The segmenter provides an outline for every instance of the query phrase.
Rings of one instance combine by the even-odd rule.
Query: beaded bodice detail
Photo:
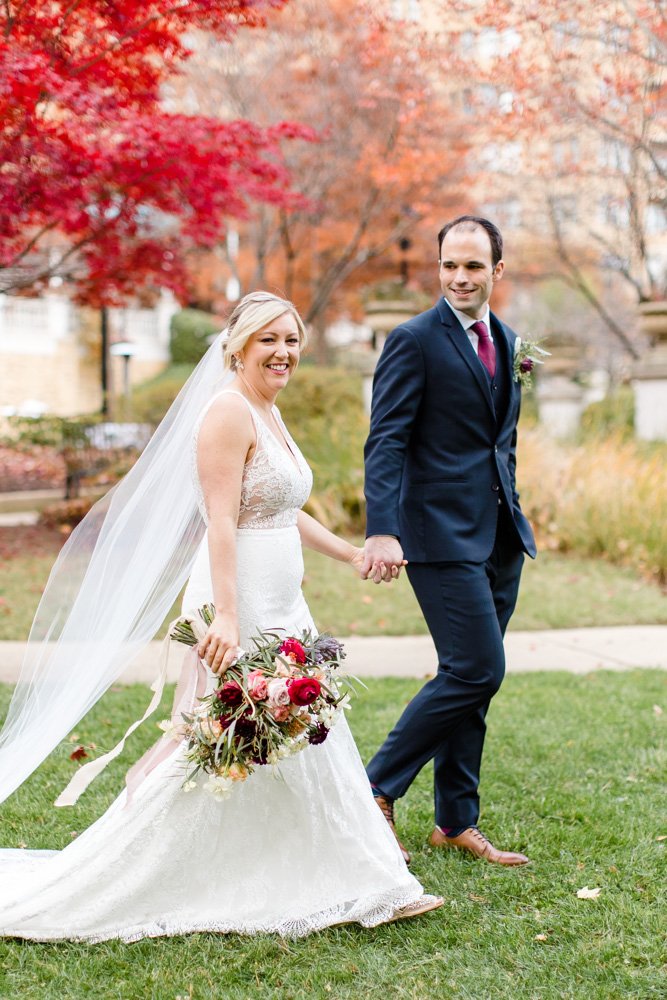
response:
[[[256,447],[244,469],[242,482],[238,529],[281,528],[296,524],[297,514],[309,497],[312,487],[312,472],[283,422],[277,407],[273,407],[273,413],[291,451],[290,455],[277,437],[264,422],[255,408],[242,394],[233,390],[225,390],[212,398],[198,420],[193,441],[193,480],[199,508],[204,520],[208,523],[205,499],[198,474],[197,461],[197,445],[200,427],[212,401],[225,393],[232,393],[241,397],[247,405],[252,417],[256,435]]]

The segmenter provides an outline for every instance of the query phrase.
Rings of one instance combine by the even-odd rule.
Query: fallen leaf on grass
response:
[[[598,898],[602,890],[598,887],[594,888],[589,888],[588,886],[584,886],[584,887],[578,890],[576,894],[578,898],[583,899],[594,899]]]
[[[372,604],[373,602],[373,597],[369,595],[363,595],[361,599],[363,604]]]
[[[659,717],[663,715],[663,710],[660,705],[654,704],[653,707],[653,711],[656,716]]]
[[[534,939],[535,941],[544,942],[548,940],[548,936],[547,935],[542,933],[543,934],[537,934]]]
[[[666,841],[667,839],[667,835],[661,835],[656,837],[656,841],[659,842]]]
[[[484,903],[488,903],[488,898],[472,893],[468,893],[468,898],[476,902]]]

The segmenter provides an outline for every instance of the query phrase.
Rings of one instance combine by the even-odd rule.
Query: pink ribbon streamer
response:
[[[207,674],[203,663],[197,654],[196,647],[192,647],[185,655],[172,706],[171,719],[172,726],[178,727],[183,725],[183,714],[189,714],[193,711],[196,701],[204,696],[207,683]],[[137,789],[155,768],[178,750],[183,742],[183,738],[176,740],[172,737],[165,735],[144,754],[128,771],[126,775],[127,798],[126,807],[130,804]]]

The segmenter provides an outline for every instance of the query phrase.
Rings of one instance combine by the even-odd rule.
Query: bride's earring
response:
[[[236,354],[233,358],[233,369],[235,372],[244,370],[244,365],[242,361]]]

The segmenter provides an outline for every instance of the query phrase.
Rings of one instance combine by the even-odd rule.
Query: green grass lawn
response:
[[[635,573],[602,561],[544,552],[534,561],[526,559],[518,605],[510,625],[510,629],[521,630],[630,624],[667,623],[667,598],[657,585],[641,580]],[[356,579],[348,568],[311,552],[305,552],[306,572],[304,591],[319,628],[341,635],[353,634],[366,635],[384,634],[405,635],[425,633],[426,627],[406,576],[402,575],[397,583],[376,585]]]
[[[634,572],[600,560],[543,552],[536,561],[526,560],[518,607],[510,625],[511,629],[538,629],[606,625],[667,623],[667,599],[659,587],[638,577]],[[306,551],[305,593],[319,628],[339,635],[416,634],[425,632],[425,625],[405,573],[397,583],[377,586],[360,580],[344,565]],[[27,529],[25,546],[15,541],[6,551],[6,567],[0,580],[0,640],[21,640],[27,637],[34,612],[62,539],[42,531],[35,537],[35,529]],[[167,620],[177,616],[180,606],[177,602]],[[13,532],[17,536],[18,529],[4,529],[0,533]]]
[[[425,845],[432,821],[431,774],[426,768],[396,812],[401,835],[414,855],[413,869],[427,889],[445,896],[445,907],[422,918],[368,931],[355,927],[331,929],[293,943],[266,936],[250,939],[203,934],[124,945],[115,941],[94,946],[0,941],[0,997],[33,1000],[307,1000],[621,1000],[666,997],[667,983],[664,943],[666,823],[665,810],[667,675],[656,670],[621,674],[601,672],[582,677],[563,674],[509,676],[489,712],[489,729],[482,780],[483,828],[497,844],[526,851],[533,863],[522,870],[506,870],[459,855],[433,852]],[[73,810],[53,810],[50,805],[74,767],[64,752],[55,754],[0,810],[0,841],[4,846],[61,847],[99,815],[119,788],[126,763],[115,762]],[[371,754],[419,683],[396,679],[371,681],[349,717],[364,760]],[[146,704],[145,688],[113,689],[76,731],[79,738],[109,745]],[[131,738],[131,759],[151,743],[157,731],[149,724]],[[602,888],[598,899],[578,900],[576,890],[585,886]]]

